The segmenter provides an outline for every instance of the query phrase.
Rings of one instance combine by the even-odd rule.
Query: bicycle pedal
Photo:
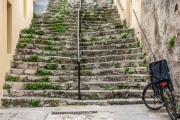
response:
[[[180,113],[177,112],[177,118],[180,118]],[[174,116],[173,112],[172,115]]]
[[[180,113],[177,113],[177,118],[180,118]]]

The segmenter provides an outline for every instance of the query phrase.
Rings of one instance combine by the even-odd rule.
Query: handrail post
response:
[[[153,57],[154,61],[156,60],[154,53],[153,53],[151,48],[145,36],[141,26],[139,22],[136,14],[133,8],[134,17],[135,15],[136,20],[141,32],[145,42],[146,42],[146,46],[147,45],[152,57]]]
[[[79,43],[80,35],[79,31],[80,33],[80,9],[76,10],[78,11],[78,15],[77,26],[77,43],[78,49],[77,47],[78,51],[78,61],[77,59],[78,67],[78,100],[81,100],[81,96],[80,87],[80,48]]]

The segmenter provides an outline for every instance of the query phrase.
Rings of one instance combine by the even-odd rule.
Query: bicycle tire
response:
[[[164,91],[163,95],[164,99],[165,107],[167,111],[169,116],[170,116],[171,120],[177,120],[177,118],[176,105],[174,97],[171,93],[170,89],[167,87],[164,88],[163,86],[163,93]]]
[[[153,91],[152,88],[152,84],[150,83],[148,83],[144,89],[142,95],[142,99],[146,107],[152,110],[159,110],[162,106],[162,102],[160,98],[158,97],[160,96],[155,96]]]

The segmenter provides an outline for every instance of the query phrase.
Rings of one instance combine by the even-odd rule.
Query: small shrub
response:
[[[167,49],[169,50],[173,47],[175,42],[173,38],[171,37],[167,37],[166,44]]]
[[[45,64],[45,69],[51,70],[55,70],[58,69],[58,64],[47,64],[46,66]]]
[[[27,62],[38,62],[39,61],[39,57],[37,55],[33,55],[28,58],[23,61]]]
[[[40,105],[40,100],[31,99],[29,102],[30,105],[34,107],[39,107]]]
[[[49,71],[42,69],[38,69],[35,74],[36,75],[52,75],[52,73],[53,72]]]

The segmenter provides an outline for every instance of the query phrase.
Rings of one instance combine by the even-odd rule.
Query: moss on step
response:
[[[61,88],[57,85],[52,83],[42,82],[38,82],[34,83],[28,83],[24,84],[24,88],[30,90],[42,90],[49,89],[58,90]]]
[[[39,56],[35,55],[33,55],[28,58],[24,59],[25,62],[39,62],[40,61]]]
[[[6,73],[5,80],[7,82],[16,82],[20,79],[17,77],[15,77],[10,75]]]

